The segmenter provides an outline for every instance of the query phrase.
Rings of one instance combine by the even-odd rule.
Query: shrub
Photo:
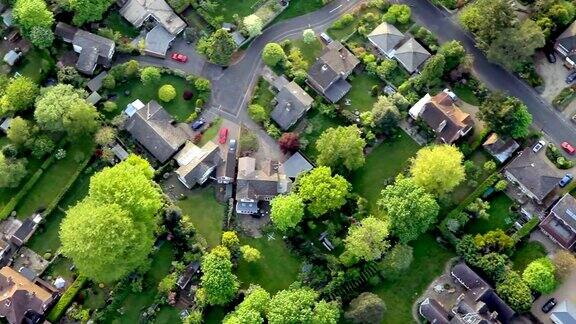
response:
[[[549,143],[546,149],[546,155],[549,160],[554,163],[557,168],[562,169],[569,169],[573,167],[574,166],[574,162],[565,158],[558,147],[552,143]]]
[[[111,101],[107,101],[103,103],[103,107],[104,111],[108,112],[112,112],[116,110],[117,108],[117,104],[115,102]]]
[[[195,107],[200,107],[200,108],[204,106],[204,102],[203,100],[199,98],[200,99],[197,99],[195,103]]]
[[[80,275],[74,282],[63,294],[58,302],[50,312],[46,318],[51,322],[57,322],[64,313],[68,307],[72,302],[78,293],[87,282],[87,277]]]
[[[351,24],[354,20],[354,16],[352,14],[348,13],[343,15],[340,18],[333,23],[332,28],[337,29],[342,29],[346,27]]]
[[[176,96],[176,92],[175,88],[171,85],[170,84],[166,84],[162,86],[161,86],[158,91],[158,96],[161,101],[165,102],[169,102],[173,100]]]
[[[261,105],[257,104],[253,104],[248,107],[248,113],[251,119],[258,123],[263,123],[268,121],[270,117],[267,111]]]
[[[193,97],[193,92],[190,90],[185,90],[183,93],[183,99],[187,101],[191,100]]]

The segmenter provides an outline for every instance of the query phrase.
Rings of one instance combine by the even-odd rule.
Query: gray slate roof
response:
[[[107,76],[107,72],[105,71],[103,71],[93,78],[86,83],[86,87],[92,91],[94,92],[100,90],[102,86],[103,79]]]
[[[555,214],[556,216],[564,221],[576,231],[576,198],[575,198],[569,194],[565,194],[556,204],[552,209],[551,212]]]
[[[576,61],[576,22],[573,22],[556,40],[556,47],[560,46],[566,50],[569,57],[574,61]]]
[[[404,35],[394,26],[386,22],[384,22],[376,27],[367,37],[372,44],[377,47],[380,52],[387,55],[398,46],[399,43],[404,39]]]
[[[428,322],[436,324],[450,324],[450,314],[442,306],[438,301],[432,298],[427,298],[420,304],[419,311],[420,313]]]
[[[552,310],[550,317],[555,323],[560,324],[572,324],[576,323],[576,308],[572,302],[564,300]]]
[[[272,169],[273,161],[262,161],[263,167],[260,169],[256,169],[256,160],[251,157],[243,157],[238,160],[238,165],[236,200],[252,200],[256,201],[263,200],[271,200],[278,192],[278,187],[279,177],[277,172]]]
[[[172,42],[175,38],[175,36],[169,32],[163,27],[161,25],[157,25],[151,30],[146,34],[145,43],[145,51],[149,53],[161,56],[165,56]]]
[[[410,38],[400,46],[395,52],[394,56],[404,67],[408,72],[413,73],[419,69],[419,68],[431,55],[428,51],[413,38]]]
[[[313,102],[313,98],[307,93],[296,83],[293,81],[282,87],[276,97],[277,104],[271,113],[272,119],[279,125],[282,130],[287,130],[299,120],[310,108]]]
[[[180,152],[184,153],[187,147],[194,146],[191,150],[192,154],[188,159],[188,163],[179,167],[176,172],[180,178],[184,180],[184,184],[189,188],[191,188],[197,184],[202,184],[207,174],[212,172],[221,161],[221,159],[218,146],[212,141],[208,141],[202,148],[199,148],[190,142],[186,142],[186,147]]]
[[[550,236],[561,246],[566,249],[571,249],[576,243],[576,199],[569,194],[565,194],[553,207],[548,215],[539,225],[542,231]]]
[[[484,149],[500,162],[502,163],[509,159],[511,156],[520,146],[514,139],[510,138],[503,139],[499,137],[496,133],[492,133],[483,144]]]
[[[153,100],[137,111],[128,120],[126,124],[126,130],[142,145],[158,160],[163,163],[172,157],[181,147],[187,139],[186,133],[174,124],[174,120],[162,106]]]
[[[289,178],[296,178],[300,174],[312,170],[314,166],[299,152],[296,152],[287,160],[282,164],[284,172]]]
[[[186,27],[186,23],[180,18],[164,0],[128,0],[120,10],[121,15],[136,27],[141,27],[144,22],[150,17],[151,17],[169,32],[174,35],[179,34]]]

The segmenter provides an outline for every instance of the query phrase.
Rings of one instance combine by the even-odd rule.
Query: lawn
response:
[[[42,275],[44,277],[51,276],[54,278],[61,277],[69,283],[73,282],[74,272],[70,270],[73,264],[71,260],[66,258],[62,256],[60,256],[51,263]]]
[[[309,143],[307,145],[303,150],[306,156],[310,158],[313,161],[317,158],[318,152],[316,148],[315,143],[318,138],[326,129],[335,127],[339,126],[338,121],[334,118],[324,115],[320,113],[317,110],[313,109],[307,114],[307,126],[303,133],[299,136]]]
[[[163,74],[159,82],[148,85],[143,85],[139,79],[134,79],[122,84],[119,84],[114,91],[118,96],[115,100],[119,111],[125,109],[127,105],[137,99],[139,99],[145,104],[151,100],[156,100],[178,121],[183,122],[194,110],[197,97],[195,96],[189,101],[184,100],[182,97],[184,90],[191,90],[196,94],[194,88],[190,85],[181,77],[173,75]],[[171,101],[167,103],[160,101],[157,96],[158,90],[163,84],[170,84],[174,86],[176,90],[176,97]],[[118,111],[113,114],[117,115]]]
[[[468,223],[464,229],[465,232],[472,234],[483,234],[492,230],[501,229],[505,231],[512,225],[515,219],[515,215],[510,210],[510,206],[512,206],[513,202],[508,196],[503,193],[500,193],[489,200],[490,204],[489,215],[490,215],[488,219],[478,218],[474,219]]]
[[[40,207],[46,207],[61,194],[72,177],[83,165],[86,159],[92,154],[95,144],[91,141],[81,141],[72,144],[66,148],[66,155],[62,160],[57,160],[49,167],[44,172],[44,173],[16,208],[17,214],[19,218],[25,218],[29,216]]]
[[[319,57],[322,51],[323,47],[321,43],[318,39],[315,39],[313,43],[307,44],[301,39],[296,40],[292,41],[292,46],[300,49],[301,52],[304,59],[310,67],[314,63],[317,57]]]
[[[511,258],[513,265],[513,269],[521,273],[527,266],[531,262],[539,258],[544,257],[548,254],[547,253],[544,247],[540,242],[531,241],[517,248]]]
[[[37,83],[40,83],[44,78],[47,75],[55,68],[55,61],[47,50],[41,50],[34,48],[27,53],[26,53],[21,61],[17,66],[17,71],[21,74],[28,77]]]
[[[64,209],[65,210],[74,205],[83,198],[88,193],[90,178],[93,173],[82,173],[77,179],[62,199],[55,210],[50,214],[46,216],[46,221],[39,228],[27,244],[29,248],[33,250],[41,255],[48,251],[55,252],[60,246],[59,232],[60,224],[65,215]]]
[[[465,84],[457,84],[452,87],[452,90],[458,97],[459,98],[465,102],[475,106],[479,106],[481,103],[479,98],[474,94],[473,89],[469,86]]]
[[[0,188],[0,209],[4,207],[10,200],[14,196],[17,194],[19,190],[39,168],[44,161],[33,158],[29,158],[26,167],[26,169],[28,172],[17,188]],[[3,136],[0,140],[5,139]],[[4,145],[0,145],[0,149],[1,147]]]
[[[193,190],[187,198],[178,202],[178,206],[182,209],[184,213],[190,216],[199,234],[205,238],[209,246],[212,247],[219,245],[222,231],[222,224],[224,216],[225,207],[217,202],[214,196],[213,188],[207,188]]]
[[[342,28],[338,29],[337,29],[333,27],[329,27],[327,30],[327,34],[333,39],[339,41],[344,41],[348,39],[353,33],[355,33],[357,27],[357,23],[352,23]]]
[[[137,29],[121,16],[117,10],[111,10],[104,20],[103,23],[105,26],[115,31],[116,31],[129,38],[133,38],[137,37],[140,33],[138,29]]]
[[[274,23],[283,20],[288,19],[302,15],[308,13],[315,11],[323,7],[323,0],[291,0],[288,7],[274,20]]]
[[[491,159],[484,150],[481,148],[472,153],[472,156],[468,159],[473,161],[476,166],[481,170],[480,174],[476,180],[478,184],[482,183],[490,174],[483,169],[484,163]],[[470,194],[476,189],[476,186],[469,186],[465,179],[451,194],[452,202],[456,205],[461,202]]]
[[[203,134],[201,139],[197,145],[202,146],[211,140],[215,138],[218,133],[220,129],[220,125],[222,124],[222,118],[218,117],[212,122],[212,125],[205,130]]]
[[[183,320],[180,317],[180,312],[177,308],[169,306],[170,305],[165,305],[160,308],[160,309],[154,321],[154,323],[162,324],[169,323],[179,323]]]
[[[350,82],[352,86],[350,91],[341,102],[342,107],[353,112],[357,110],[361,112],[370,111],[377,100],[377,96],[372,96],[371,90],[373,86],[382,86],[382,81],[377,77],[364,72],[360,74],[354,74]],[[344,103],[348,99],[350,102],[351,106],[345,106]]]
[[[355,191],[368,200],[372,207],[376,207],[376,202],[386,182],[390,181],[406,167],[408,166],[409,159],[414,156],[420,147],[404,132],[400,131],[398,136],[393,140],[385,142],[380,144],[367,156],[365,165],[353,174],[351,182]]]
[[[372,291],[379,295],[383,300],[387,307],[382,323],[413,323],[412,311],[412,307],[415,301],[423,292],[432,281],[443,272],[447,261],[456,255],[452,252],[444,248],[437,243],[434,236],[428,233],[423,235],[418,239],[410,244],[414,249],[413,254],[414,259],[409,269],[395,281],[385,281]]]
[[[258,262],[250,263],[240,260],[237,271],[237,275],[242,283],[242,287],[248,287],[250,283],[258,284],[264,288],[270,293],[274,293],[280,290],[285,289],[296,280],[300,269],[300,260],[293,255],[282,240],[280,235],[275,235],[275,240],[268,240],[266,236],[258,239],[246,237],[241,237],[241,245],[247,244],[258,249],[261,253],[262,257]]]
[[[224,22],[234,23],[233,16],[236,14],[242,18],[249,15],[253,13],[258,9],[261,4],[265,2],[264,0],[220,0],[217,7],[212,15],[212,16],[216,17],[221,16],[224,18]]]

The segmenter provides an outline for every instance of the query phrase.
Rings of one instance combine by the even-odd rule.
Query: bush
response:
[[[33,176],[29,179],[15,196],[10,199],[10,200],[3,208],[0,212],[0,220],[7,218],[13,210],[15,210],[18,204],[27,194],[32,188],[42,175],[44,170],[41,168],[35,172]],[[52,160],[54,159],[49,159]]]
[[[562,169],[569,169],[573,167],[574,166],[574,162],[565,158],[558,147],[552,143],[548,143],[546,150],[546,155],[549,160],[553,163],[554,163],[557,168]]]
[[[514,241],[517,242],[521,240],[524,237],[528,235],[538,226],[539,222],[539,218],[538,217],[534,217],[527,222],[516,232],[511,236]]]
[[[173,86],[169,84],[164,84],[166,85],[161,86],[158,91],[158,96],[161,101],[165,102],[169,102],[173,100],[176,96],[176,90]]]
[[[108,112],[112,112],[117,110],[117,104],[115,102],[111,101],[107,101],[103,103],[103,107],[104,111]]]
[[[73,301],[75,297],[87,282],[87,277],[80,275],[69,288],[65,291],[61,297],[58,302],[50,312],[46,318],[51,322],[57,322],[62,316],[65,312],[68,307]]]
[[[270,117],[268,113],[265,109],[265,108],[258,104],[253,104],[248,107],[248,114],[252,120],[253,120],[258,123],[264,123],[268,121],[269,121]]]
[[[339,18],[339,19],[334,22],[332,26],[333,29],[342,29],[348,26],[354,21],[354,17],[352,14],[348,13],[343,15]]]
[[[193,97],[193,92],[190,90],[185,90],[183,93],[183,99],[187,101],[191,100]]]

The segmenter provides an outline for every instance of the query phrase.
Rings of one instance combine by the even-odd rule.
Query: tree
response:
[[[450,71],[459,66],[464,60],[466,56],[466,51],[462,44],[458,41],[452,40],[441,45],[438,50],[438,54],[442,54],[445,59],[445,67],[444,67],[446,71]]]
[[[226,231],[222,232],[221,245],[228,249],[229,251],[233,253],[237,251],[238,250],[240,246],[240,242],[236,232],[232,231]]]
[[[159,81],[161,77],[161,73],[160,69],[154,66],[147,66],[142,69],[140,75],[141,81],[144,85],[148,85]]]
[[[356,125],[344,127],[340,126],[335,128],[330,128],[322,133],[316,142],[316,147],[319,153],[317,159],[318,165],[328,166],[333,168],[337,168],[343,165],[346,169],[351,171],[357,169],[363,165],[365,161],[364,152],[364,148],[366,144],[365,140],[360,135],[360,131]]]
[[[230,260],[230,253],[224,246],[217,246],[202,258],[202,270],[203,274],[201,278],[201,286],[204,293],[206,302],[210,305],[223,305],[229,302],[235,295],[239,287],[239,283],[236,276],[232,272],[232,264]]]
[[[240,251],[244,260],[248,262],[256,262],[261,258],[261,254],[259,250],[249,245],[244,245],[240,247]]]
[[[265,64],[271,67],[273,67],[286,60],[286,55],[282,47],[277,43],[269,43],[265,45],[262,54],[262,58]]]
[[[422,70],[420,75],[420,79],[428,88],[432,88],[436,86],[440,85],[442,76],[443,76],[445,69],[445,57],[441,54],[436,54],[427,60]]]
[[[332,210],[336,210],[346,203],[346,198],[350,189],[350,184],[344,178],[339,175],[331,176],[331,169],[328,167],[317,167],[297,180],[297,193],[307,205],[308,210],[316,217],[320,216]]]
[[[497,133],[502,136],[510,136],[514,138],[522,138],[528,135],[530,126],[532,122],[532,117],[527,108],[520,100],[514,97],[507,96],[500,92],[495,92],[488,96],[480,106],[478,116],[485,122],[488,127]]]
[[[284,154],[290,153],[294,153],[300,149],[300,142],[298,133],[290,132],[286,133],[283,133],[279,140],[278,141],[280,149]]]
[[[554,255],[552,259],[556,270],[556,274],[559,279],[565,279],[569,277],[572,272],[576,269],[576,258],[571,252],[564,250],[558,250]]]
[[[250,37],[254,37],[262,33],[263,23],[261,18],[254,14],[251,14],[251,15],[244,17],[243,22],[246,29],[247,30]]]
[[[391,250],[386,253],[380,263],[381,273],[384,278],[390,279],[394,279],[401,275],[406,269],[408,269],[413,260],[413,249],[411,246],[404,244],[396,244]]]
[[[373,126],[381,132],[389,136],[393,134],[401,118],[399,110],[396,106],[389,98],[384,96],[380,96],[377,101],[373,106],[372,110]]]
[[[526,19],[516,27],[504,29],[498,36],[489,46],[486,50],[487,58],[501,65],[510,70],[518,71],[522,69],[522,64],[530,60],[536,49],[543,47],[545,44],[545,37],[544,33],[538,24],[534,21],[530,19]]]
[[[298,225],[298,224],[302,219],[304,215],[304,204],[301,198],[296,194],[292,193],[288,195],[280,195],[275,197],[271,202],[271,210],[270,217],[275,227],[281,231],[285,231]]]
[[[335,307],[325,305],[323,301],[317,303],[318,293],[309,288],[298,288],[280,291],[269,301],[266,311],[268,323],[272,324],[289,323],[335,323],[339,316],[339,311],[337,314],[333,311]],[[334,318],[327,314],[338,317]]]
[[[474,238],[474,242],[478,251],[481,251],[482,253],[497,252],[499,253],[504,252],[510,249],[514,246],[514,240],[501,229],[497,229],[488,232],[484,234],[477,234]]]
[[[303,42],[306,44],[312,44],[315,40],[316,42],[316,35],[313,29],[305,29],[303,32]]]
[[[527,266],[522,275],[523,279],[531,289],[544,294],[548,294],[552,292],[556,288],[557,284],[555,276],[555,269],[554,265],[550,259],[546,257],[544,257],[533,261]]]
[[[477,41],[477,45],[482,49],[486,49],[500,34],[504,30],[511,27],[516,18],[514,11],[508,0],[480,0],[472,3],[463,10],[460,17],[460,21],[463,27],[474,35]]]
[[[347,311],[344,314],[345,319],[356,324],[364,324],[381,323],[386,309],[386,305],[379,296],[370,292],[363,292],[351,301]]]
[[[109,0],[69,0],[69,5],[70,9],[74,12],[73,23],[78,26],[84,25],[85,23],[97,21],[101,20],[103,15],[114,2],[115,1]]]
[[[49,136],[44,134],[37,137],[36,137],[31,145],[31,152],[34,157],[38,159],[40,159],[46,155],[54,150],[55,146],[54,142]]]
[[[26,165],[27,163],[26,159],[20,159],[8,158],[0,151],[0,188],[14,188],[18,187],[23,178],[27,175]]]
[[[76,138],[86,134],[93,134],[98,128],[100,124],[98,120],[100,116],[95,107],[84,100],[85,101],[79,101],[79,104],[72,106],[69,111],[66,112],[64,116],[63,125],[70,138]]]
[[[174,272],[169,274],[160,281],[157,288],[160,293],[167,294],[172,291],[175,287],[177,283],[178,279],[177,273]]]
[[[520,275],[514,271],[508,270],[501,281],[496,284],[496,292],[509,306],[518,312],[522,313],[530,310],[532,303],[532,297],[530,289],[526,283],[522,279]]]
[[[411,11],[410,7],[408,5],[400,4],[393,4],[383,16],[383,20],[391,24],[395,24],[397,23],[402,24],[406,24],[410,21]]]
[[[348,234],[344,240],[345,248],[344,256],[353,260],[351,263],[355,263],[360,260],[371,261],[379,259],[382,255],[390,246],[389,242],[386,240],[389,234],[388,227],[388,223],[373,217],[364,218],[358,225],[352,225],[349,229]]]
[[[105,146],[112,143],[115,139],[117,133],[115,129],[111,127],[107,126],[103,127],[96,132],[95,137],[95,143],[101,146]]]
[[[436,145],[420,149],[412,163],[410,171],[415,183],[434,195],[439,196],[450,192],[459,184],[464,180],[465,174],[464,168],[462,164],[463,159],[463,155],[455,146],[447,145]]]
[[[323,300],[319,300],[314,307],[312,321],[313,324],[337,324],[340,317],[340,307],[338,303],[334,301],[330,302],[327,302]]]
[[[158,91],[158,96],[161,101],[165,102],[169,102],[173,100],[176,96],[176,90],[173,85],[168,84],[164,84],[166,85],[161,86]]]
[[[73,85],[74,87],[83,88],[83,84],[85,80],[78,72],[74,66],[64,66],[58,69],[57,74],[57,79],[59,83],[64,83]]]
[[[54,40],[54,34],[51,29],[45,27],[39,26],[34,26],[31,30],[29,37],[32,44],[41,49],[47,48],[51,46]]]
[[[258,123],[263,123],[267,121],[269,121],[270,117],[268,113],[265,109],[265,108],[258,104],[251,104],[248,108],[248,113],[251,119]]]
[[[209,37],[200,39],[197,46],[198,51],[207,57],[209,61],[215,64],[226,66],[230,64],[232,55],[236,49],[236,44],[233,38],[229,32],[223,29],[219,29]]]
[[[244,300],[236,307],[234,311],[230,313],[224,318],[223,323],[226,324],[251,323],[264,323],[263,315],[268,303],[270,300],[270,294],[258,285],[251,285],[246,292]]]
[[[480,268],[493,280],[497,282],[503,277],[508,267],[509,261],[508,257],[506,255],[492,252],[479,257],[477,264],[473,264]]]
[[[391,232],[397,236],[401,242],[405,243],[415,239],[421,234],[427,231],[431,225],[435,223],[439,212],[439,207],[432,195],[428,193],[411,178],[406,178],[399,175],[393,185],[388,185],[382,190],[381,197],[378,201],[378,206],[380,211],[389,222]]]
[[[0,100],[0,106],[1,110],[0,113],[5,114],[11,114],[15,112],[21,111],[31,107],[39,91],[38,87],[30,78],[23,76],[19,76],[21,77],[11,78],[5,89],[2,97]]]
[[[11,142],[20,147],[25,146],[32,141],[36,131],[29,121],[19,116],[13,118],[7,131],[7,137]]]
[[[495,162],[491,160],[487,161],[483,164],[484,171],[485,169],[488,172],[493,172],[496,168],[497,167]]]
[[[17,0],[14,5],[13,13],[14,21],[19,26],[26,37],[29,37],[34,27],[38,27],[50,30],[54,22],[54,15],[48,8],[46,4],[43,0]]]

